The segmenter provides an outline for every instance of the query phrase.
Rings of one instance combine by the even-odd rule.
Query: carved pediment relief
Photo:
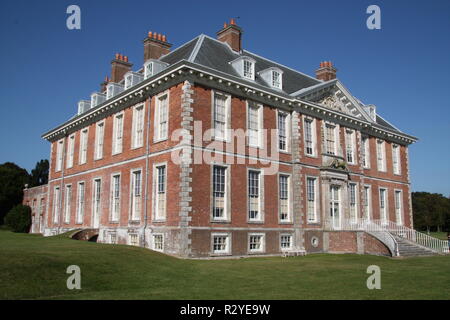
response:
[[[321,99],[316,103],[318,103],[330,109],[338,111],[343,113],[350,114],[351,114],[346,106],[342,100],[343,99],[338,98],[336,94],[335,93],[327,96]]]

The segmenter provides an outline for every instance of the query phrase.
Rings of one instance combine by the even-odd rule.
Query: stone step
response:
[[[396,240],[398,244],[399,255],[402,256],[412,257],[415,256],[427,256],[438,255],[435,252],[422,246],[409,241],[403,238],[395,236]]]

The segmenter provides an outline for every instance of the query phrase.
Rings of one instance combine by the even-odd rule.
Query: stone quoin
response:
[[[89,99],[80,101],[76,115],[43,135],[50,143],[50,169],[48,185],[25,190],[23,203],[31,205],[33,214],[31,232],[49,236],[76,229],[89,229],[83,234],[95,237],[98,242],[136,245],[184,258],[204,258],[230,256],[280,255],[286,252],[330,253],[392,254],[384,240],[351,226],[378,221],[413,227],[410,192],[408,146],[418,139],[401,131],[382,117],[374,105],[365,104],[351,93],[337,77],[337,70],[331,61],[321,62],[313,77],[245,50],[242,28],[233,19],[217,33],[217,39],[202,34],[173,50],[165,35],[149,31],[144,41],[144,62],[136,70],[126,56],[118,52],[111,62],[112,70]],[[244,132],[242,144],[234,134],[237,130]]]

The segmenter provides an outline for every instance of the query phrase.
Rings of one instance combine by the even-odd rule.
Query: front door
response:
[[[341,227],[340,203],[340,187],[336,185],[331,185],[330,188],[330,221],[333,229],[340,229]]]

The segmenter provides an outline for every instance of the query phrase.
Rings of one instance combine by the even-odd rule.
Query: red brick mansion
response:
[[[389,229],[413,230],[408,160],[408,146],[417,139],[401,131],[380,116],[375,106],[362,103],[336,78],[336,70],[331,62],[321,62],[314,78],[243,49],[241,28],[232,20],[212,38],[203,34],[172,50],[165,36],[150,32],[144,40],[144,64],[134,68],[127,56],[118,53],[111,62],[112,70],[97,92],[91,94],[90,99],[79,101],[77,115],[42,136],[51,143],[49,185],[25,190],[25,200],[33,209],[32,232],[48,236],[76,229],[87,229],[99,242],[135,245],[182,257],[238,256],[312,252],[349,252],[394,255],[400,243]]]

